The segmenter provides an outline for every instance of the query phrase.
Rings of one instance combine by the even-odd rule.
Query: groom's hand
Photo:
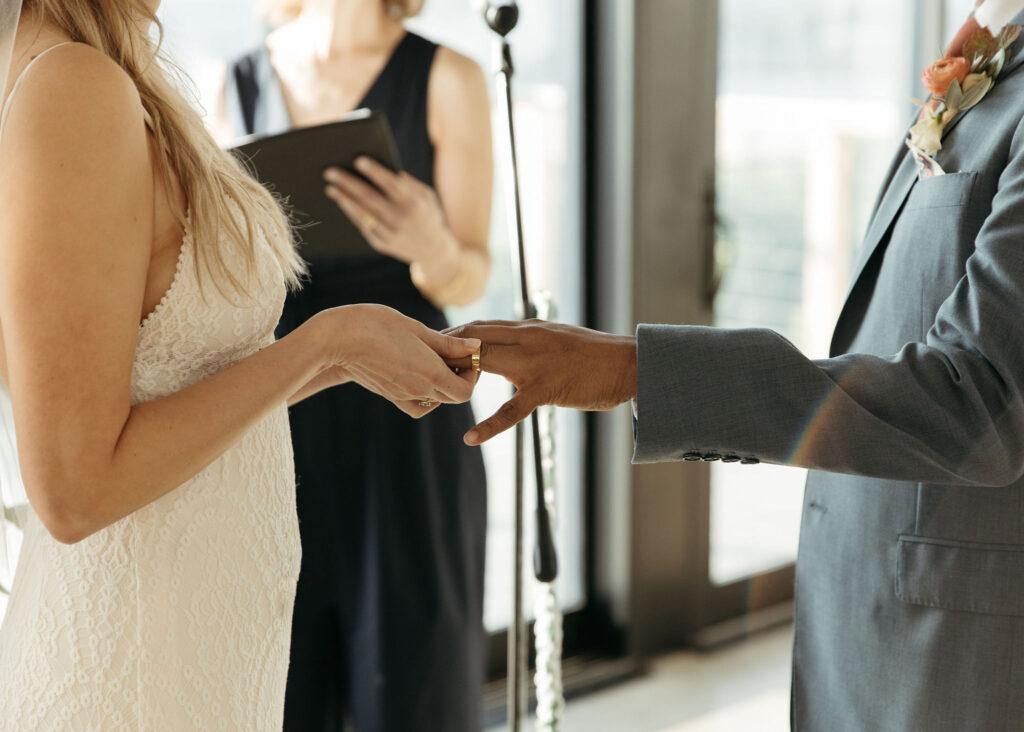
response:
[[[634,337],[612,335],[574,326],[532,320],[523,322],[494,321],[478,322],[448,330],[446,334],[462,338],[474,338],[482,341],[480,364],[482,370],[503,376],[518,389],[513,397],[492,416],[465,434],[465,443],[477,446],[522,421],[540,405],[554,405],[585,410],[608,410],[636,396],[636,345]],[[467,368],[471,366],[471,359],[448,359],[449,366]]]

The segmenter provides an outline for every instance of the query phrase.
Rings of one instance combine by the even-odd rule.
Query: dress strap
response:
[[[3,131],[8,112],[14,97],[16,93],[31,67],[45,55],[56,48],[74,43],[70,41],[56,44],[44,50],[34,57],[25,67],[15,81],[0,113],[0,140],[2,140]]]

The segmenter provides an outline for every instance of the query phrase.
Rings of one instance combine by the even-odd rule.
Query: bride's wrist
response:
[[[339,339],[338,334],[346,331],[344,322],[349,316],[344,306],[318,312],[301,325],[294,333],[303,339],[316,367],[317,373],[339,366],[343,366],[347,361],[346,339]]]
[[[364,360],[369,350],[374,349],[375,326],[379,327],[381,313],[376,311],[389,310],[383,306],[374,304],[353,304],[330,308],[319,312],[307,321],[311,331],[310,337],[314,344],[321,370],[338,367],[344,368]]]

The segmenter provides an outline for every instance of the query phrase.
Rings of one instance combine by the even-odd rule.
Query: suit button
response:
[[[728,454],[722,457],[722,463],[734,463],[739,462],[742,460],[738,455]]]
[[[713,462],[721,459],[721,455],[717,453],[709,453],[704,455],[702,459],[706,462]]]
[[[740,460],[741,464],[746,465],[755,465],[760,463],[759,459],[752,457],[745,457]]]
[[[701,454],[696,452],[688,452],[683,455],[683,461],[700,461],[702,458]]]

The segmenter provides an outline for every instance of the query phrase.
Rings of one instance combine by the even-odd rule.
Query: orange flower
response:
[[[925,86],[934,97],[944,97],[955,78],[961,85],[967,76],[970,68],[969,62],[964,57],[942,58],[923,71],[921,78]]]

